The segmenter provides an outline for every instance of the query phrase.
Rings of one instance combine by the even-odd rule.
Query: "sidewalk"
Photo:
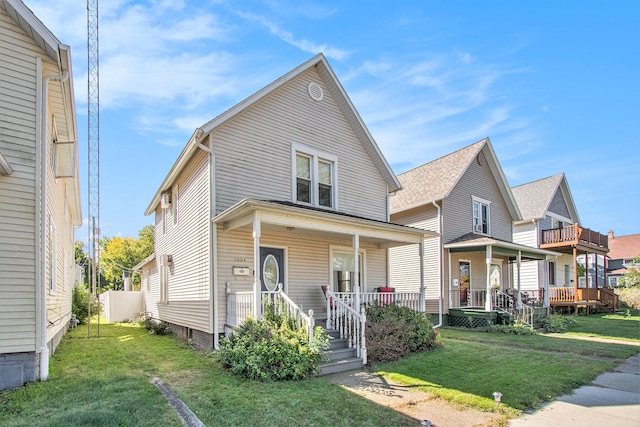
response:
[[[614,426],[619,427],[640,427],[640,354],[636,354],[612,370],[597,376],[590,385],[580,387],[568,395],[564,395],[560,397],[532,413],[511,421],[509,427],[531,427],[546,426],[569,427],[573,426],[588,427]]]

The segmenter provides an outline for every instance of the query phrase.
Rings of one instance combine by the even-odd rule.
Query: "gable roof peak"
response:
[[[402,188],[400,183],[387,161],[328,62],[323,53],[319,53],[296,67],[201,126],[197,128],[151,201],[145,212],[146,216],[154,211],[159,203],[161,194],[169,188],[196,149],[198,143],[214,130],[256,104],[286,84],[314,67],[320,77],[333,97],[345,118],[348,122],[386,184],[389,192],[394,192]]]
[[[520,220],[520,214],[508,184],[488,136],[476,142],[437,159],[399,175],[398,178],[404,189],[390,199],[391,212],[396,213],[428,204],[446,198],[458,183],[471,164],[482,151],[503,197],[514,220]]]
[[[555,195],[560,191],[572,219],[576,223],[580,222],[577,210],[564,171],[557,174],[513,187],[512,192],[520,210],[524,220],[535,220],[544,218],[549,209]]]

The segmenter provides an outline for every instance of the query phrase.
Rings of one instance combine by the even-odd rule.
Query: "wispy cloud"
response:
[[[314,42],[303,38],[298,39],[291,33],[279,27],[278,25],[262,16],[250,13],[237,11],[237,15],[247,20],[258,23],[263,27],[269,30],[269,32],[277,37],[286,43],[298,48],[303,51],[308,53],[315,54],[322,52],[328,57],[338,60],[342,60],[348,57],[350,53],[345,50],[330,46],[330,44]]]

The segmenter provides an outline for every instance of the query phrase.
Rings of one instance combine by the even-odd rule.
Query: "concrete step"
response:
[[[318,374],[319,376],[340,372],[362,368],[364,366],[361,358],[355,357],[350,358],[337,360],[320,365],[320,370]]]
[[[331,349],[323,352],[324,355],[327,356],[330,361],[336,361],[342,359],[347,359],[351,358],[356,357],[357,352],[355,348],[342,347],[344,348]]]
[[[328,350],[340,349],[341,348],[347,348],[348,346],[348,341],[345,339],[341,339],[338,338],[334,339],[330,339],[329,342],[329,346]]]

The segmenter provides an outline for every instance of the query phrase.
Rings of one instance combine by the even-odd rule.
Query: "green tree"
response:
[[[139,289],[140,281],[139,275],[134,275],[132,269],[136,265],[150,255],[154,249],[154,230],[153,226],[145,226],[139,233],[139,238],[137,239],[130,237],[106,237],[101,240],[101,270],[108,284],[106,289],[111,289],[120,290],[124,289],[123,273],[127,273],[133,276],[132,283],[134,289]]]
[[[640,255],[634,258],[633,265],[627,267],[627,269],[622,278],[622,282],[625,287],[635,287],[640,286]]]

